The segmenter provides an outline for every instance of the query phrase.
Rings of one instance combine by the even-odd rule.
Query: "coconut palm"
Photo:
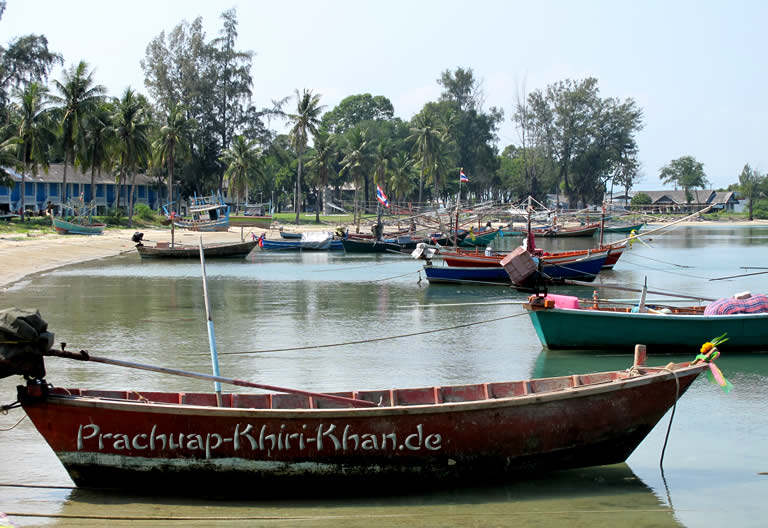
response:
[[[442,127],[434,114],[427,111],[423,111],[414,117],[413,126],[410,128],[411,134],[407,139],[414,142],[414,150],[420,166],[419,195],[419,204],[421,204],[423,196],[423,188],[425,175],[429,170],[432,165],[434,156],[439,147],[443,133]]]
[[[64,158],[63,187],[62,198],[64,204],[67,199],[67,167],[69,160],[74,164],[74,152],[81,139],[84,118],[102,99],[107,90],[104,86],[95,84],[93,77],[93,71],[88,72],[88,63],[81,61],[76,65],[74,65],[64,72],[63,82],[54,79],[53,84],[59,95],[51,95],[52,102],[58,106],[62,115],[60,124],[65,157]]]
[[[158,159],[158,165],[166,164],[168,172],[167,187],[169,207],[169,212],[172,207],[173,199],[173,186],[175,163],[178,154],[188,150],[194,128],[196,124],[194,120],[186,119],[183,107],[179,105],[172,105],[166,116],[166,124],[161,127],[159,136],[153,145]]]
[[[259,159],[261,155],[261,150],[258,146],[258,140],[253,140],[249,141],[242,135],[234,136],[231,147],[225,151],[220,159],[227,165],[224,175],[225,180],[229,189],[235,192],[236,200],[239,204],[240,192],[244,189],[247,197],[248,189],[248,181],[259,170]]]
[[[0,142],[0,185],[11,187],[13,184],[13,180],[8,168],[17,166],[18,162],[18,147],[20,143],[20,139],[16,136],[12,136]]]
[[[308,134],[312,134],[313,137],[317,135],[320,122],[320,116],[324,107],[319,104],[320,94],[313,94],[311,90],[304,89],[302,93],[296,90],[297,108],[295,114],[287,114],[288,119],[293,125],[289,134],[291,140],[291,144],[294,148],[296,152],[298,160],[298,166],[296,184],[296,224],[299,224],[299,212],[301,200],[301,190],[302,156],[306,148],[308,141]]]
[[[333,175],[335,171],[335,167],[338,156],[338,150],[335,138],[334,136],[325,131],[321,131],[315,138],[313,155],[308,161],[306,167],[312,171],[316,176],[315,181],[316,185],[320,190],[325,189],[328,184],[329,176]],[[316,224],[320,223],[319,215],[320,207],[320,191],[317,191],[318,203],[316,209]]]
[[[95,175],[97,170],[101,174],[102,168],[108,166],[110,155],[110,143],[116,133],[112,123],[112,107],[107,103],[103,103],[96,106],[85,118],[83,138],[84,148],[84,157],[80,164],[84,167],[89,168],[91,172],[90,191],[90,200],[96,199]]]
[[[49,147],[53,144],[55,138],[47,106],[47,92],[43,86],[34,82],[26,86],[24,90],[15,93],[17,115],[18,123],[16,129],[16,135],[19,140],[19,148],[18,159],[21,170],[21,213],[23,221],[25,214],[25,183],[26,175],[29,171],[36,176],[40,164],[47,171],[49,163],[48,156]]]
[[[354,217],[353,221],[357,226],[359,219],[358,196],[359,183],[360,177],[364,170],[368,162],[368,157],[367,146],[368,148],[367,136],[368,130],[357,126],[351,131],[346,145],[344,149],[344,157],[341,162],[341,175],[348,174],[351,176],[355,190],[354,197]]]
[[[415,161],[409,157],[407,153],[400,151],[394,157],[391,163],[391,167],[389,183],[389,188],[392,192],[395,199],[404,199],[412,193],[415,187],[414,182],[415,174],[414,169]]]
[[[151,149],[148,136],[149,124],[146,118],[146,112],[148,105],[144,97],[127,87],[122,96],[116,103],[116,110],[113,117],[117,142],[117,150],[120,160],[120,171],[119,182],[124,181],[126,170],[132,177],[132,183],[129,202],[129,221],[133,217],[133,202],[136,174],[138,166],[145,163],[149,160]],[[117,207],[120,207],[120,184],[118,184],[118,192]]]

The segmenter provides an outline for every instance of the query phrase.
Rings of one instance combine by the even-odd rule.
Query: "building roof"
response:
[[[26,182],[41,183],[63,183],[64,168],[64,164],[51,164],[47,171],[40,169],[36,177],[29,173],[25,175]],[[67,165],[67,183],[90,184],[91,180],[91,176],[90,171],[83,173],[80,168]],[[108,172],[103,172],[99,175],[98,170],[94,175],[96,184],[116,184],[116,176]],[[151,185],[158,182],[157,178],[145,175],[143,172],[136,175],[136,184],[141,185]],[[10,178],[16,182],[21,182],[21,172],[10,169],[6,169],[11,176]],[[132,183],[131,177],[125,176],[128,184]]]
[[[683,205],[689,204],[684,190],[663,190],[661,191],[638,191],[632,192],[633,196],[640,193],[648,195],[651,199],[651,204],[660,204],[669,203]],[[691,203],[697,203],[701,204],[710,202],[715,194],[713,190],[690,190],[691,197]]]

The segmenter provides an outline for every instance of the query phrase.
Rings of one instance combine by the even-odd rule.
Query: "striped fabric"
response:
[[[760,294],[744,299],[736,299],[731,297],[717,300],[708,305],[705,309],[704,315],[720,315],[737,314],[764,313],[768,312],[768,296]]]

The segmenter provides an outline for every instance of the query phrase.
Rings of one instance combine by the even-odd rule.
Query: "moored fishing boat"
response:
[[[324,232],[305,232],[300,234],[299,238],[283,239],[266,239],[263,235],[257,239],[257,241],[262,250],[273,251],[316,251],[339,250],[343,249],[339,241],[335,240],[332,233],[323,231]]]
[[[153,246],[149,246],[139,243],[135,246],[141,258],[170,258],[183,259],[187,258],[200,259],[199,246],[183,244],[171,244],[167,242],[158,242]],[[258,245],[258,241],[243,241],[245,242],[223,243],[211,243],[203,246],[204,255],[206,259],[215,258],[230,258],[245,257],[249,253]]]
[[[195,196],[191,201],[189,209],[189,215],[184,217],[173,214],[166,210],[166,214],[170,216],[175,226],[186,230],[202,232],[227,231],[230,224],[229,207],[220,196],[199,197]]]
[[[616,307],[598,303],[581,306],[575,297],[561,298],[559,303],[545,303],[542,297],[532,297],[529,303],[524,305],[542,345],[551,349],[615,349],[639,342],[647,344],[649,351],[688,350],[696,348],[697,336],[712,334],[717,335],[727,333],[729,341],[721,346],[725,350],[768,350],[768,298],[761,296],[751,297],[750,304],[763,311],[752,313],[707,313],[707,306],[676,307],[672,306],[646,305],[641,312],[631,306]],[[733,299],[730,304],[736,304],[738,300]]]
[[[330,394],[224,393],[219,407],[215,393],[198,393],[56,388],[39,379],[19,387],[18,398],[24,410],[79,487],[124,488],[212,493],[223,488],[255,496],[274,491],[288,493],[330,485],[391,482],[404,484],[416,477],[425,483],[460,484],[527,473],[619,463],[626,459],[708,364],[690,362],[655,368],[638,364],[627,370],[515,381],[383,390],[351,390]],[[353,404],[333,400],[334,395],[349,399]]]
[[[102,234],[107,224],[99,223],[86,223],[82,224],[71,221],[67,221],[59,217],[52,217],[53,226],[58,234],[98,235]]]

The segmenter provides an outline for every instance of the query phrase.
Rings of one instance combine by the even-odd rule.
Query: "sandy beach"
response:
[[[8,233],[0,236],[0,291],[29,275],[80,262],[134,252],[134,243],[130,240],[133,233],[139,230],[144,234],[144,240],[151,242],[168,242],[171,238],[171,229],[121,229],[119,230],[108,230],[99,236],[45,234],[29,236]],[[235,242],[241,239],[241,229],[231,228],[228,232],[199,233],[176,230],[175,235],[176,243],[196,244],[201,235],[204,243],[219,242]],[[751,222],[734,222],[688,221],[677,224],[698,226],[713,225],[725,225],[729,226],[746,225],[763,226],[768,225],[768,221],[758,220]],[[295,226],[287,225],[283,228],[288,231],[300,231],[321,230],[334,231],[336,227],[325,225],[309,225]],[[279,238],[277,229],[266,230],[268,238]],[[660,223],[647,225],[648,230],[664,225]],[[251,229],[245,229],[242,234],[249,236]],[[256,230],[260,234],[265,230]]]

